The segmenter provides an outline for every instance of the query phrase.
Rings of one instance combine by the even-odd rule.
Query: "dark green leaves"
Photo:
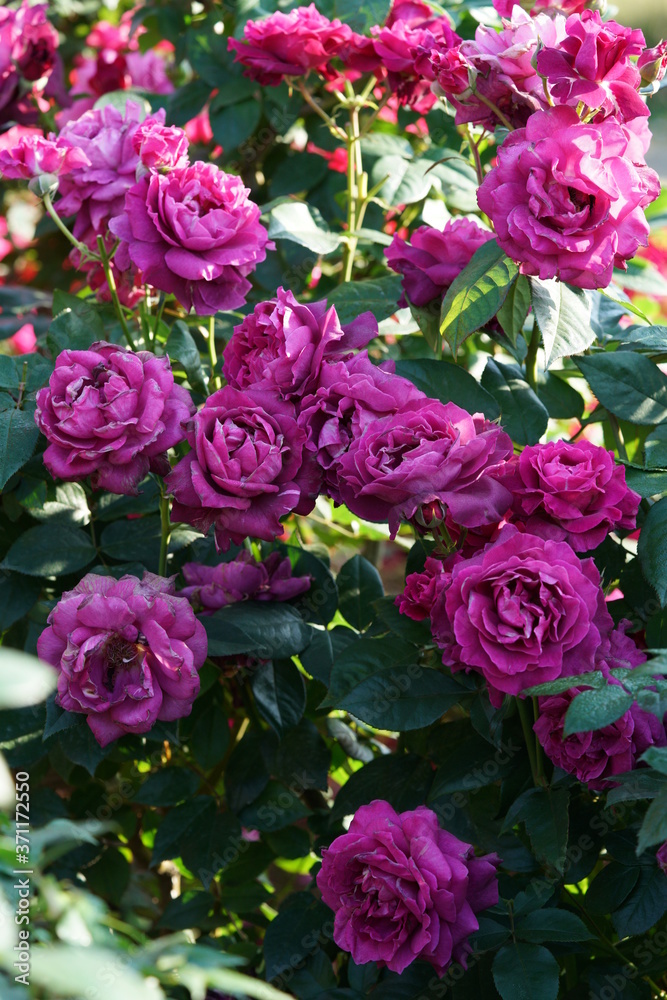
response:
[[[531,305],[531,287],[527,277],[519,275],[511,286],[503,304],[497,314],[497,319],[512,344],[516,344],[517,338],[521,333]]]
[[[569,707],[565,718],[564,735],[600,729],[614,722],[619,718],[629,709],[633,702],[633,696],[625,691],[621,686],[613,685],[607,685],[601,688],[582,692],[575,697]]]
[[[187,326],[183,321],[178,320],[174,324],[166,342],[165,349],[172,362],[172,366],[176,367],[175,362],[179,362],[187,376],[189,382],[194,390],[206,394],[206,387],[202,371],[200,354],[194,339]]]
[[[269,661],[261,665],[253,675],[252,682],[253,692],[257,706],[261,714],[278,733],[282,733],[299,722],[304,712],[306,701],[306,692],[303,678],[298,669],[291,660]]]
[[[539,945],[521,942],[503,946],[495,956],[493,964],[493,978],[497,989],[504,1000],[556,1000],[559,989],[559,964],[549,950]]]
[[[645,356],[627,351],[618,351],[614,353],[603,353],[576,359],[576,363],[582,372],[600,403],[619,418],[641,425],[652,425],[667,419],[667,377]]]
[[[390,275],[381,278],[354,282],[347,282],[340,285],[327,296],[328,304],[335,307],[342,324],[352,321],[365,311],[371,311],[378,321],[388,318],[397,311],[397,302],[401,294],[401,279],[399,275]]]
[[[667,604],[667,497],[654,504],[649,511],[643,525],[638,544],[638,554],[644,575],[649,582],[654,588],[663,607]]]
[[[77,571],[90,564],[96,556],[96,551],[87,534],[82,530],[61,526],[55,531],[47,524],[28,529],[11,547],[2,564],[3,568],[17,571],[31,576],[48,577],[52,576],[56,577]]]
[[[448,289],[442,305],[440,332],[455,354],[470,334],[484,325],[496,314],[506,298],[511,285],[518,273],[518,266],[503,253],[495,240],[488,240],[474,255],[469,264],[457,277]]]
[[[543,280],[532,278],[530,283],[532,288],[532,302],[535,319],[542,334],[547,369],[559,358],[583,352],[595,341],[595,333],[590,324],[590,300],[584,291],[570,286],[555,279]]]
[[[252,654],[261,659],[284,659],[300,653],[309,643],[312,632],[309,626],[305,624],[297,611],[287,605],[256,602],[248,602],[230,606],[202,619],[207,632],[209,644],[208,651],[210,656],[229,656],[239,654]]]
[[[502,425],[515,442],[524,445],[531,445],[537,443],[547,427],[549,416],[547,409],[529,385],[518,366],[505,364],[489,358],[482,376],[482,386],[497,400],[502,412]]]
[[[207,886],[217,872],[239,858],[239,846],[242,842],[240,825],[234,816],[218,813],[215,801],[211,796],[197,796],[170,811],[160,825],[155,837],[151,864],[155,868],[161,861],[180,857],[189,869]]]
[[[34,411],[17,409],[12,404],[11,408],[0,410],[0,489],[4,487],[9,478],[23,466],[32,455],[40,433],[34,421]],[[3,393],[2,397],[12,398]]]
[[[339,236],[329,231],[315,216],[313,210],[304,202],[290,201],[277,205],[271,212],[268,232],[272,239],[285,239],[298,244],[318,254],[328,254],[335,250],[340,242]],[[229,109],[237,113],[238,108]]]
[[[337,577],[337,585],[339,593],[339,610],[348,623],[359,631],[363,631],[373,620],[374,612],[372,603],[383,596],[383,584],[377,569],[369,562],[358,554],[344,564]]]
[[[396,374],[405,377],[429,396],[446,403],[451,401],[472,413],[481,412],[489,419],[496,419],[500,414],[500,408],[494,397],[481,386],[464,368],[445,361],[427,360],[401,360],[396,363]]]
[[[384,639],[364,638],[350,645],[338,656],[333,665],[329,693],[324,705],[346,710],[371,725],[388,730],[405,730],[421,728],[434,722],[460,698],[461,688],[454,680],[442,671],[422,666],[418,661],[417,649],[409,643],[391,636]]]
[[[568,833],[568,814],[569,792],[566,788],[555,789],[546,787],[529,789],[518,798],[508,812],[504,826],[505,830],[518,820],[524,821],[534,854],[539,860],[562,873],[565,864]]]

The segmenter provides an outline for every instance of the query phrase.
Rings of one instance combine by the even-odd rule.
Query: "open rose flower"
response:
[[[640,72],[630,58],[642,52],[646,44],[642,30],[627,28],[614,21],[603,21],[598,11],[587,10],[580,14],[574,14],[567,19],[564,36],[555,47],[547,42],[537,54],[536,62],[538,73],[546,79],[551,96],[556,103],[576,107],[581,103],[590,109],[597,109],[605,115],[614,115],[624,120],[649,114],[647,106],[637,92],[641,84]]]
[[[30,134],[20,138],[16,146],[0,150],[0,174],[7,179],[34,179],[46,174],[60,177],[79,168],[91,166],[85,151],[79,149],[60,146],[54,137],[45,138],[40,135]]]
[[[564,731],[565,716],[574,697],[586,688],[575,688],[558,695],[539,698],[539,716],[533,728],[546,754],[553,763],[567,773],[575,775],[578,780],[597,790],[610,787],[613,777],[637,768],[641,755],[651,746],[664,746],[667,742],[664,727],[657,717],[634,704],[616,721],[600,729],[575,733],[565,736]]]
[[[286,13],[279,11],[261,20],[247,21],[245,25],[243,39],[229,38],[228,49],[236,53],[236,61],[246,67],[243,74],[266,86],[278,86],[285,77],[302,77],[312,69],[329,76],[329,61],[341,53],[351,34],[351,29],[337,19],[331,20],[319,13],[314,3],[306,7],[299,7]]]
[[[85,351],[66,350],[60,353],[48,384],[37,393],[36,423],[49,442],[43,461],[54,478],[75,481],[90,475],[93,488],[120,494],[133,494],[149,470],[164,475],[170,468],[165,452],[186,437],[180,423],[191,416],[195,408],[187,390],[175,384],[168,357],[159,358],[149,352],[134,352],[100,341]]]
[[[438,46],[445,50],[454,48],[461,40],[453,30],[448,19],[443,17],[432,19],[415,27],[405,20],[397,19],[390,25],[372,29],[375,51],[387,73],[388,84],[400,102],[421,113],[429,111],[436,102],[436,97],[431,91],[429,79],[424,77],[416,70],[415,61],[422,48]]]
[[[274,394],[255,390],[243,392],[228,386],[208,397],[203,407],[187,425],[187,437],[192,451],[176,465],[165,481],[174,496],[172,520],[190,523],[205,533],[215,524],[216,546],[225,552],[232,542],[239,544],[248,536],[271,541],[283,532],[279,518],[293,511],[304,515],[312,509],[317,491],[317,478],[313,482],[311,466],[303,462],[305,434],[297,425],[293,405],[276,398]]]
[[[263,560],[257,561],[250,552],[243,550],[233,560],[213,566],[195,563],[186,563],[181,569],[187,585],[180,592],[180,596],[187,597],[195,607],[203,609],[203,613],[210,613],[225,606],[247,600],[258,601],[286,601],[308,590],[312,579],[308,576],[293,577],[290,559],[275,551]]]
[[[367,352],[363,351],[344,361],[328,361],[320,369],[318,386],[311,394],[303,397],[299,405],[298,423],[307,435],[306,449],[314,457],[323,476],[323,488],[331,498],[341,503],[338,476],[341,457],[348,449],[352,441],[360,436],[366,428],[378,418],[395,413],[408,403],[419,400],[427,401],[427,397],[409,381],[393,373],[393,361],[376,367],[370,360]]]
[[[613,267],[624,267],[640,246],[647,246],[649,229],[643,210],[660,192],[659,176],[644,163],[643,142],[632,130],[610,118],[596,124],[583,124],[573,108],[557,107],[532,115],[525,128],[510,133],[498,151],[498,164],[486,177],[478,191],[479,206],[493,221],[499,246],[520,265],[521,273],[562,280],[583,288],[605,287],[611,282]]]
[[[12,121],[22,124],[31,124],[38,119],[38,99],[50,91],[56,79],[61,75],[61,65],[57,51],[59,43],[58,33],[47,19],[48,7],[47,3],[32,4],[24,0],[16,10],[5,5],[0,10],[0,126]]]
[[[476,914],[498,902],[497,868],[501,860],[494,854],[476,857],[473,847],[439,827],[436,813],[424,806],[398,814],[387,801],[376,800],[358,809],[347,832],[335,839],[324,853],[317,881],[324,902],[335,912],[334,941],[360,965],[373,961],[400,974],[417,958],[430,963],[441,977],[453,961],[465,965],[472,949],[468,938],[480,926]]]
[[[142,165],[146,169],[167,170],[188,165],[188,156],[189,142],[187,134],[183,129],[173,126],[166,126],[152,119],[149,119],[138,127],[133,136],[132,142],[134,151],[138,154]]]
[[[399,304],[405,306],[409,302],[418,307],[423,307],[435,300],[441,300],[451,283],[470,262],[474,254],[484,243],[493,238],[493,233],[471,219],[458,218],[447,221],[442,231],[430,226],[420,226],[412,233],[409,243],[396,234],[385,252],[388,265],[394,271],[402,275],[403,296]]]
[[[316,389],[324,362],[347,354],[366,345],[377,333],[379,327],[372,313],[367,311],[345,326],[341,324],[334,306],[327,307],[326,300],[301,305],[291,292],[279,287],[275,298],[261,303],[236,327],[223,355],[223,371],[228,383],[238,389],[255,388],[276,391],[282,398],[294,400]]]
[[[461,561],[452,569],[451,582],[434,607],[431,617],[434,635],[443,651],[443,662],[454,670],[464,669],[480,673],[486,680],[494,701],[498,702],[500,693],[519,695],[524,689],[565,675],[582,673],[593,668],[596,650],[600,644],[600,622],[608,623],[610,616],[599,613],[602,596],[599,573],[591,559],[580,560],[567,543],[547,541],[537,536],[518,532],[514,526],[506,526],[495,541],[475,555]]]
[[[171,721],[189,715],[200,686],[198,671],[207,655],[206,633],[186,599],[174,595],[173,581],[145,572],[142,580],[130,575],[117,579],[88,573],[73,590],[64,593],[48,619],[48,626],[37,641],[38,656],[59,670],[57,703],[67,711],[87,714],[88,725],[102,747],[126,733],[147,733],[158,720]]]
[[[575,444],[560,440],[526,447],[505,469],[508,474],[503,476],[502,482],[513,494],[512,521],[524,523],[528,531],[546,538],[567,541],[577,553],[595,549],[614,528],[634,529],[640,497],[626,486],[624,467],[616,464],[613,453],[582,439]]]
[[[408,402],[397,412],[369,423],[361,436],[354,439],[340,461],[338,469],[338,484],[342,501],[356,514],[369,521],[388,521],[392,534],[396,533],[401,521],[413,518],[422,506],[437,501],[446,506],[457,523],[471,526],[499,521],[511,503],[511,495],[488,473],[502,464],[512,453],[511,440],[501,429],[478,416],[474,417],[454,404],[426,398]]]
[[[251,286],[247,277],[266,256],[267,248],[272,249],[266,230],[259,221],[260,209],[248,198],[249,192],[239,177],[225,173],[213,164],[198,161],[190,165],[175,168],[164,174],[153,171],[139,180],[126,194],[123,211],[110,222],[109,228],[121,241],[114,261],[121,270],[134,264],[142,273],[145,281],[161,291],[174,294],[181,305],[202,315],[213,315],[216,311],[234,309],[243,305]]]

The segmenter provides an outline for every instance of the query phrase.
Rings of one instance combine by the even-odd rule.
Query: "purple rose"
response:
[[[237,326],[223,353],[223,372],[228,383],[238,389],[256,388],[276,391],[284,399],[296,400],[317,388],[323,362],[348,354],[365,345],[378,334],[378,325],[372,313],[366,311],[351,323],[342,327],[334,306],[327,307],[326,300],[301,305],[291,292],[279,287],[275,298],[258,304],[252,313]]]
[[[667,40],[663,40],[656,46],[651,48],[647,48],[642,52],[637,61],[637,68],[640,72],[642,83],[646,86],[663,80],[667,72]]]
[[[467,938],[480,926],[476,914],[498,902],[497,868],[501,860],[494,854],[475,857],[473,847],[439,827],[436,813],[424,806],[398,814],[387,801],[376,800],[358,809],[347,833],[337,837],[323,853],[322,866],[316,878],[324,902],[335,912],[334,939],[338,946],[351,954],[357,965],[373,961],[399,974],[418,958],[430,963],[441,977],[454,960],[465,967],[472,949]]]
[[[657,866],[661,868],[663,872],[667,875],[667,841],[663,843],[656,853],[656,860]]]
[[[416,26],[403,19],[396,20],[390,25],[371,29],[376,53],[387,73],[387,80],[390,88],[396,95],[400,103],[422,114],[428,112],[436,102],[436,97],[431,90],[429,80],[422,78],[415,65],[415,61],[423,46],[452,49],[462,40],[453,30],[448,19],[440,16]]]
[[[282,557],[279,552],[272,552],[265,560],[257,561],[250,552],[243,550],[231,561],[213,566],[187,562],[181,569],[187,584],[180,592],[180,596],[185,597],[196,607],[205,609],[203,613],[210,613],[225,606],[247,600],[260,601],[287,601],[309,589],[312,581],[309,576],[293,577],[291,563],[288,557]]]
[[[5,5],[0,11],[0,126],[15,121],[21,124],[31,124],[38,119],[37,104],[34,98],[49,89],[61,66],[57,52],[59,41],[58,33],[47,19],[48,4],[42,3],[33,5],[25,1],[16,9],[10,9]],[[26,87],[24,81],[33,86]]]
[[[634,529],[640,497],[626,486],[624,466],[615,465],[614,454],[583,439],[576,443],[561,440],[527,447],[507,468],[500,481],[513,493],[512,521],[524,523],[528,532],[559,541],[567,541],[577,553],[595,549],[614,528]]]
[[[205,533],[214,525],[217,549],[226,551],[232,542],[239,544],[248,536],[271,541],[283,532],[280,517],[294,511],[302,515],[312,510],[319,480],[303,460],[305,433],[297,426],[294,406],[270,393],[258,391],[243,392],[228,386],[208,397],[203,407],[187,425],[187,437],[192,451],[178,463],[165,481],[175,498],[171,519],[191,524]]]
[[[482,674],[496,702],[499,692],[518,695],[526,688],[555,679],[563,675],[582,673],[593,668],[596,649],[600,644],[600,625],[611,621],[605,610],[599,575],[592,559],[580,560],[566,543],[548,541],[534,535],[520,533],[514,526],[506,526],[497,540],[475,555],[456,564],[452,571],[451,582],[434,607],[431,616],[434,636],[443,650],[443,662],[454,671],[464,669]]]
[[[610,779],[636,768],[643,753],[651,746],[664,746],[667,742],[664,727],[657,717],[641,709],[635,704],[613,723],[598,730],[580,732],[565,736],[563,730],[566,713],[573,699],[584,687],[577,687],[558,695],[539,698],[539,716],[533,728],[546,754],[553,763],[593,789],[610,788]]]
[[[307,435],[306,448],[314,457],[323,475],[324,488],[330,497],[340,503],[338,476],[340,460],[353,439],[360,436],[367,426],[379,417],[395,413],[409,402],[428,399],[411,382],[393,373],[393,361],[375,367],[364,350],[348,360],[325,363],[320,370],[318,387],[309,395],[304,396],[299,407],[298,422]]]
[[[83,150],[61,146],[53,137],[46,138],[36,134],[28,134],[20,137],[15,147],[0,150],[0,174],[8,179],[34,179],[46,174],[61,177],[78,169],[90,166],[88,158]]]
[[[421,621],[430,617],[431,611],[441,593],[449,584],[451,574],[447,573],[442,559],[427,556],[423,572],[409,574],[406,578],[404,592],[395,598],[395,604],[401,613],[416,621]]]
[[[510,493],[489,472],[499,467],[512,453],[512,442],[500,428],[478,416],[474,417],[456,405],[426,398],[408,402],[394,414],[370,422],[361,435],[353,440],[339,462],[338,481],[341,499],[353,513],[369,521],[388,521],[393,537],[402,521],[412,519],[422,506],[437,501],[448,507],[452,517],[460,524],[472,526],[499,521],[511,503]]]
[[[67,711],[87,714],[87,723],[102,747],[126,733],[146,733],[160,720],[170,721],[189,715],[200,686],[198,671],[207,655],[206,633],[186,599],[174,595],[173,581],[145,572],[142,580],[128,574],[119,580],[88,573],[73,590],[64,593],[48,619],[48,626],[36,642],[39,656],[59,670],[57,703]]]
[[[244,74],[263,85],[278,86],[285,77],[302,77],[313,69],[327,77],[331,59],[339,55],[352,34],[350,28],[336,19],[331,21],[317,11],[315,4],[311,4],[307,7],[300,7],[285,13],[279,11],[261,20],[245,22],[243,39],[229,39],[228,48],[236,53],[236,61],[245,66]]]
[[[600,111],[605,115],[614,115],[623,120],[650,115],[647,106],[637,92],[641,84],[640,72],[630,58],[643,52],[646,44],[642,30],[627,28],[612,20],[603,22],[598,11],[587,10],[580,14],[574,14],[567,19],[564,36],[554,48],[548,42],[537,54],[536,62],[538,73],[546,79],[551,96],[556,103],[577,107],[581,102],[587,109]]]
[[[643,138],[628,127],[610,118],[596,124],[584,124],[572,108],[557,107],[532,115],[525,128],[510,133],[498,151],[498,164],[486,177],[478,191],[479,206],[493,221],[499,246],[520,265],[521,273],[562,280],[583,288],[605,287],[611,282],[613,267],[625,267],[625,261],[634,256],[638,247],[647,245],[649,228],[642,209],[660,194],[659,176],[646,165],[643,154]]]
[[[412,233],[409,243],[395,235],[391,244],[384,252],[390,268],[403,276],[402,287],[404,293],[398,305],[406,306],[409,302],[418,307],[424,307],[434,300],[441,300],[448,288],[461,271],[468,265],[474,254],[484,243],[493,238],[493,233],[471,219],[458,218],[447,221],[443,229],[439,230],[429,226],[421,226]]]
[[[259,221],[260,209],[248,197],[249,191],[239,177],[225,173],[213,164],[198,161],[188,166],[174,168],[166,175],[153,171],[139,180],[126,194],[123,212],[110,221],[109,230],[121,240],[115,260],[121,270],[133,264],[142,272],[145,281],[161,291],[174,294],[181,305],[202,315],[213,315],[216,311],[234,309],[243,305],[251,284],[246,278],[266,256],[266,249],[273,249],[265,229]]]
[[[149,471],[164,475],[170,468],[165,452],[186,437],[180,424],[194,413],[195,407],[186,389],[174,384],[169,357],[157,357],[149,352],[135,352],[99,341],[85,351],[66,350],[60,353],[48,385],[37,392],[36,422],[49,443],[44,455],[44,462],[54,478],[75,481],[90,475],[92,487],[120,494],[136,494],[138,485]]]
[[[475,123],[493,130],[497,124],[506,124],[496,113],[494,108],[499,109],[505,120],[515,127],[522,125],[533,112],[548,107],[543,82],[535,70],[534,59],[540,45],[558,46],[565,32],[565,18],[557,13],[552,17],[543,13],[532,18],[515,4],[510,21],[504,21],[500,32],[493,27],[481,25],[477,28],[474,40],[465,41],[460,44],[459,59],[470,66],[475,92],[449,89],[450,75],[444,72],[438,75],[438,57],[432,59],[432,71],[443,91],[456,110],[456,124]],[[454,74],[453,83],[459,87],[460,74]]]
[[[159,123],[152,119],[149,119],[138,127],[133,136],[133,149],[138,155],[142,164],[145,169],[168,170],[189,165],[188,155],[189,143],[187,135],[183,129],[173,126],[168,127]]]

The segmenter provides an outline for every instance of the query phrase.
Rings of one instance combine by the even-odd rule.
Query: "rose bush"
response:
[[[665,42],[580,0],[429,4],[416,0],[354,5],[115,4],[14,2],[0,9],[0,613],[0,995],[25,1000],[97,996],[138,1000],[437,1000],[584,1000],[661,1000],[667,993],[667,647],[666,236],[650,119],[665,66]]]

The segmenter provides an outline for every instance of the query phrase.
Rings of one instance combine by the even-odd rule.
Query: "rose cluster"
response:
[[[62,68],[58,52],[59,39],[56,31],[47,19],[48,4],[42,3],[31,5],[27,0],[23,0],[18,8],[11,8],[5,5],[0,10],[0,127],[12,122],[31,124],[37,121],[40,112],[50,108],[48,97],[62,96]]]

